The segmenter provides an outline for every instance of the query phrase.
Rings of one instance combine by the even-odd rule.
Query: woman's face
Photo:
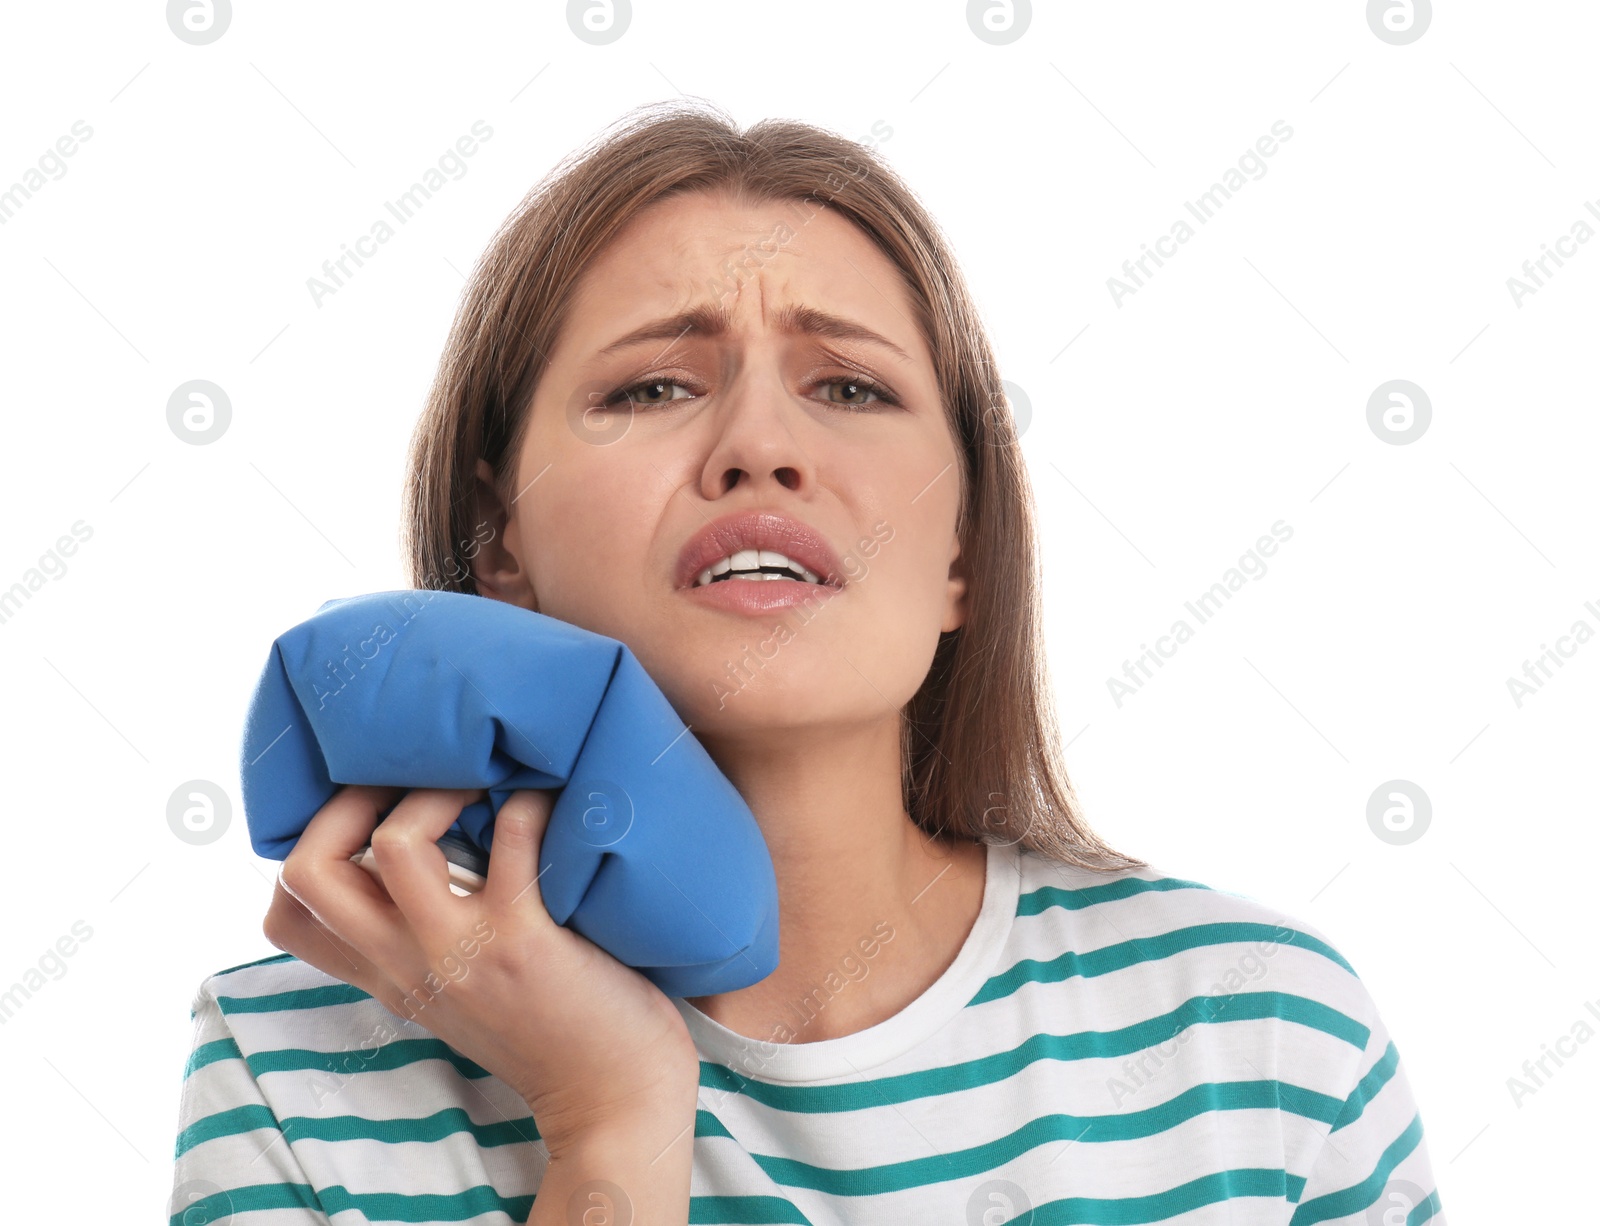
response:
[[[479,585],[486,592],[627,643],[696,735],[734,737],[761,729],[892,720],[923,682],[940,634],[963,623],[965,585],[955,536],[961,464],[939,399],[933,367],[897,269],[850,223],[815,202],[741,203],[725,194],[668,198],[634,220],[586,272],[539,384],[519,460],[504,544],[519,564]],[[772,548],[798,561],[832,559],[834,587],[793,580],[720,579],[702,588],[695,580],[741,543],[738,514],[771,513]]]

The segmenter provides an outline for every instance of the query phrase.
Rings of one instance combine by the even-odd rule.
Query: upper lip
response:
[[[728,514],[712,521],[688,540],[680,551],[677,573],[678,588],[692,587],[699,573],[719,560],[745,549],[764,549],[780,553],[815,573],[825,586],[844,587],[839,557],[825,538],[805,523],[773,511],[747,511]]]

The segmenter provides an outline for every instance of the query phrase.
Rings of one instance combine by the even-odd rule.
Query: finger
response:
[[[437,842],[468,804],[487,795],[482,789],[438,789],[422,788],[407,794],[371,833],[372,849],[384,886],[415,934],[439,934],[459,925],[464,913],[463,900],[449,889],[449,865]],[[425,952],[435,942],[423,940]]]
[[[533,923],[551,923],[538,884],[540,851],[554,802],[554,792],[548,788],[515,791],[502,805],[496,816],[485,886],[481,895],[495,913],[503,915],[527,915]]]
[[[367,993],[397,1017],[414,1020],[414,1010],[408,1011],[405,1004],[406,997],[393,978],[325,927],[279,883],[263,926],[263,932],[274,945],[333,978],[343,981]]]
[[[324,804],[310,822],[285,860],[279,878],[285,890],[305,906],[324,928],[370,956],[394,952],[401,916],[389,893],[365,870],[349,859],[367,844],[379,821],[379,811],[387,796],[376,789],[346,785]]]
[[[329,975],[375,995],[380,986],[380,974],[364,956],[318,922],[309,910],[285,888],[280,879],[275,885],[273,898],[263,924],[263,933],[274,946]]]

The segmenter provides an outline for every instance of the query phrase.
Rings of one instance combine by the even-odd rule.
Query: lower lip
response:
[[[708,606],[732,612],[759,615],[800,605],[832,599],[843,589],[838,587],[789,579],[769,580],[730,579],[696,587],[681,589],[691,599]]]

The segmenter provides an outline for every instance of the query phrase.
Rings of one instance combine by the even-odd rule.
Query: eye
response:
[[[650,378],[615,390],[601,403],[602,407],[611,408],[627,402],[635,406],[658,406],[685,399],[695,398],[695,393],[686,384],[667,378]],[[877,402],[895,406],[900,402],[882,385],[864,376],[853,375],[837,377],[820,382],[817,387],[842,389],[846,399],[827,398],[827,403],[850,409],[864,409]],[[686,395],[680,396],[671,394],[672,389],[682,390]]]
[[[681,398],[670,394],[662,394],[665,390],[675,388],[688,391],[686,385],[669,379],[653,378],[619,389],[611,394],[603,403],[607,408],[616,405],[625,400],[635,404],[646,405],[658,405],[679,399],[692,398],[692,393]]]
[[[862,394],[873,397],[887,404],[894,404],[898,403],[888,390],[878,383],[863,376],[848,376],[827,380],[820,386],[844,388],[849,395]],[[840,404],[846,407],[864,408],[873,402],[865,400],[836,401],[830,399],[830,403]]]

